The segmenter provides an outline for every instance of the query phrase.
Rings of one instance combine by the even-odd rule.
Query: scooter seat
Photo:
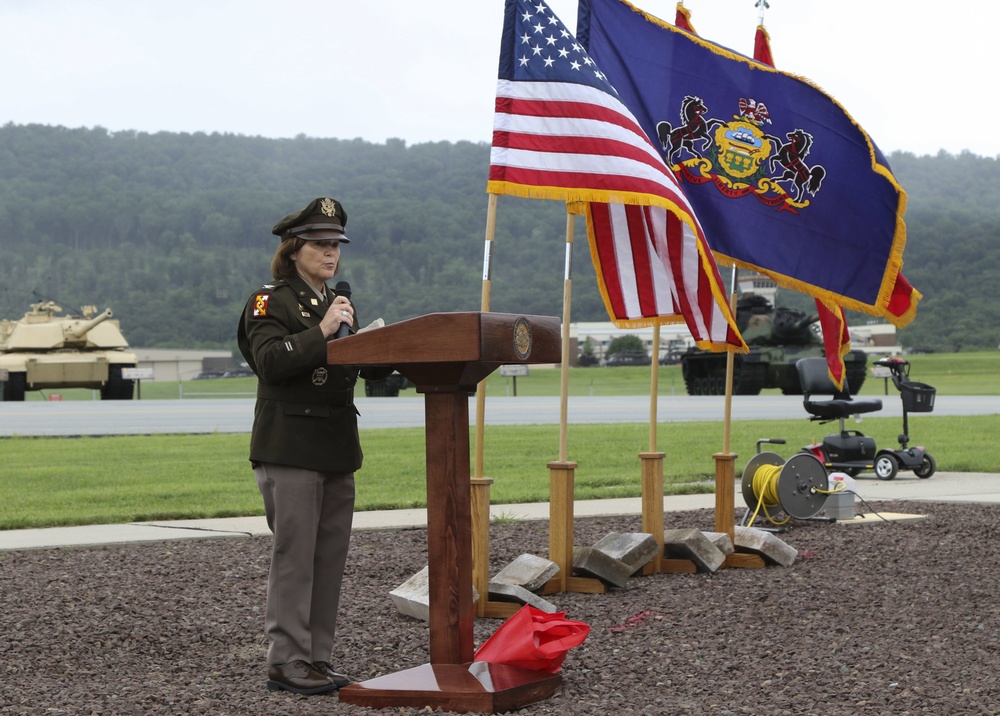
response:
[[[874,412],[882,409],[882,401],[878,399],[854,399],[850,400],[835,399],[831,400],[804,400],[804,406],[807,412],[817,420],[831,420],[845,418],[852,415]]]
[[[796,364],[804,397],[804,407],[814,420],[829,420],[842,419],[851,415],[874,412],[882,409],[882,401],[878,399],[855,399],[851,397],[846,377],[842,389],[838,389],[830,378],[826,358],[801,358]],[[812,399],[817,394],[832,397],[824,400]]]

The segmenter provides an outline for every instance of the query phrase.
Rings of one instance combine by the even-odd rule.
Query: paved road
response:
[[[25,402],[0,402],[0,437],[188,433],[249,433],[253,414],[253,399],[192,399],[184,400]],[[650,403],[648,396],[614,397],[588,397],[570,397],[568,404],[568,422],[572,424],[624,422],[648,422]],[[487,397],[486,425],[559,424],[560,404],[558,397]],[[423,427],[424,423],[423,397],[398,398],[357,398],[361,428]],[[724,413],[724,399],[720,396],[683,396],[659,397],[657,410],[659,422],[722,420]],[[732,411],[733,420],[806,418],[800,396],[735,396]],[[1000,414],[1000,398],[993,396],[938,396],[936,400],[934,415],[971,415]],[[882,397],[884,407],[878,417],[902,417],[902,407],[897,393]],[[475,422],[475,397],[470,397],[470,422]]]

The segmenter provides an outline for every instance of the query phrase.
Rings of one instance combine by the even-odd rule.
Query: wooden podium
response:
[[[426,706],[461,712],[501,713],[553,696],[561,687],[561,675],[474,661],[469,426],[468,398],[478,383],[503,364],[558,363],[561,359],[561,325],[556,317],[477,312],[430,314],[329,342],[327,363],[393,367],[415,384],[425,401],[430,663],[341,688],[340,701],[370,707]]]

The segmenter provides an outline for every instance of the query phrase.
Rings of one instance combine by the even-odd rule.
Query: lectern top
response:
[[[428,314],[330,342],[328,346],[328,362],[332,364],[391,365],[399,369],[407,364],[450,363],[460,362],[515,363],[558,363],[561,359],[560,321],[557,317],[486,312],[453,312]]]
[[[502,364],[557,363],[561,361],[561,323],[557,317],[484,312],[454,312],[429,314],[328,342],[328,364],[343,364],[392,366],[416,385],[418,392],[459,390],[468,391]]]

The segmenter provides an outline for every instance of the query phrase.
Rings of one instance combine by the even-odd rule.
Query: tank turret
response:
[[[30,310],[20,320],[0,320],[0,376],[5,376],[3,383],[3,399],[9,401],[24,400],[25,392],[31,390],[78,388],[100,389],[102,399],[132,399],[134,382],[123,377],[122,370],[136,365],[137,356],[128,350],[128,344],[110,308],[98,314],[93,306],[82,306],[80,316],[60,315],[63,309],[50,300],[31,304]]]
[[[803,357],[825,356],[821,335],[814,327],[819,321],[819,316],[781,307],[776,308],[763,296],[750,293],[742,295],[737,303],[736,322],[749,348],[749,354],[735,354],[733,392],[738,395],[755,395],[765,388],[780,388],[783,394],[797,395],[802,393],[795,363]],[[692,395],[720,395],[725,393],[726,354],[690,348],[681,358],[682,371],[688,393]],[[853,394],[858,392],[866,377],[867,356],[863,351],[852,350],[844,357],[847,381]]]
[[[74,342],[85,338],[88,333],[99,324],[113,317],[113,313],[110,308],[106,308],[105,311],[93,318],[76,323],[71,323],[63,327],[64,334],[66,342]]]

